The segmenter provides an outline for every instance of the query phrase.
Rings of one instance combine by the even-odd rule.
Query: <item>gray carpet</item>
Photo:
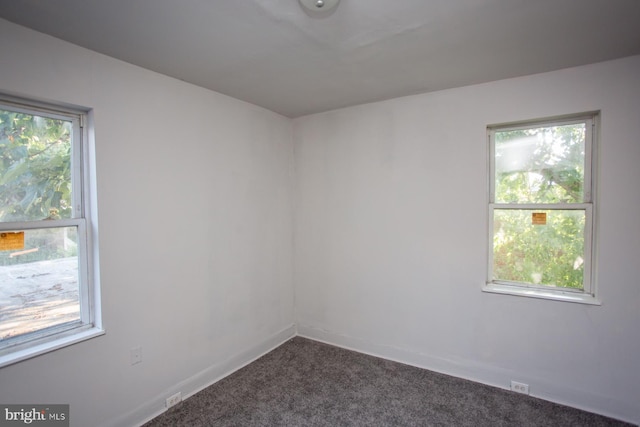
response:
[[[346,350],[299,337],[295,337],[258,360],[182,402],[148,423],[144,427],[179,426],[463,426],[625,426],[630,425],[612,419],[508,391]]]

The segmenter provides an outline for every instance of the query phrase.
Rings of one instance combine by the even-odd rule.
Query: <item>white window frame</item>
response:
[[[72,189],[72,217],[67,219],[57,219],[42,221],[0,222],[0,231],[19,231],[65,227],[76,227],[78,235],[78,271],[80,320],[62,325],[50,327],[9,340],[0,347],[0,367],[8,365],[104,334],[101,321],[95,200],[95,181],[92,132],[91,128],[90,110],[79,108],[66,107],[0,94],[0,108],[17,112],[70,121],[73,128],[71,171]]]
[[[602,304],[596,296],[595,271],[596,247],[595,218],[596,213],[595,204],[596,188],[595,171],[599,122],[599,111],[512,123],[497,124],[487,126],[488,156],[488,247],[487,279],[481,290],[486,292],[596,305]],[[584,261],[583,289],[556,288],[542,285],[493,279],[494,211],[504,209],[527,210],[580,210],[585,212]],[[583,203],[558,203],[554,204],[536,203],[495,203],[495,131],[507,131],[552,126],[585,123],[585,164],[583,190],[584,198]]]

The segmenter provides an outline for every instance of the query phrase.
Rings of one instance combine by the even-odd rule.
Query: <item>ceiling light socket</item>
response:
[[[328,14],[335,9],[338,5],[341,0],[299,0],[300,3],[305,10],[310,13],[316,15],[321,14],[323,15]]]

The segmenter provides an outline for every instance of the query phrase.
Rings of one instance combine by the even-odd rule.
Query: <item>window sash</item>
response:
[[[561,293],[565,292],[576,293],[594,294],[592,287],[593,222],[593,208],[592,204],[583,203],[585,204],[535,204],[519,205],[489,204],[489,211],[488,268],[488,283],[538,289]],[[558,210],[577,210],[585,212],[584,243],[584,247],[583,290],[562,287],[556,288],[541,284],[538,285],[529,283],[495,279],[493,274],[494,258],[494,214],[495,210],[545,210],[549,211]]]
[[[583,203],[593,203],[592,163],[595,121],[593,115],[580,116],[569,119],[559,119],[555,120],[530,122],[509,126],[496,125],[488,128],[489,158],[489,204],[495,203],[495,133],[499,132],[530,129],[536,127],[546,127],[567,125],[585,123],[585,141],[584,180],[583,184],[584,198]]]
[[[9,98],[4,98],[0,100],[0,109],[3,109],[29,115],[35,115],[52,119],[71,122],[72,126],[71,151],[71,188],[72,218],[80,218],[85,217],[84,200],[83,164],[85,159],[82,148],[85,140],[85,133],[82,113],[75,113],[55,110],[36,103],[32,105],[21,102],[19,99]]]
[[[93,315],[92,317],[93,308],[90,302],[94,300],[92,293],[94,288],[89,285],[88,242],[86,221],[83,217],[73,219],[49,220],[35,221],[13,222],[0,222],[0,232],[7,232],[72,227],[76,227],[78,239],[78,248],[77,252],[78,262],[78,282],[79,290],[80,320],[82,325],[88,325],[92,324]],[[31,333],[32,336],[37,337],[38,331]]]

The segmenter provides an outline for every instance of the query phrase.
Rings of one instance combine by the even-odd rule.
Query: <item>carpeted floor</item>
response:
[[[181,426],[456,426],[630,426],[619,421],[512,392],[350,351],[299,337],[295,337],[258,360],[182,402],[148,423],[143,427]]]

